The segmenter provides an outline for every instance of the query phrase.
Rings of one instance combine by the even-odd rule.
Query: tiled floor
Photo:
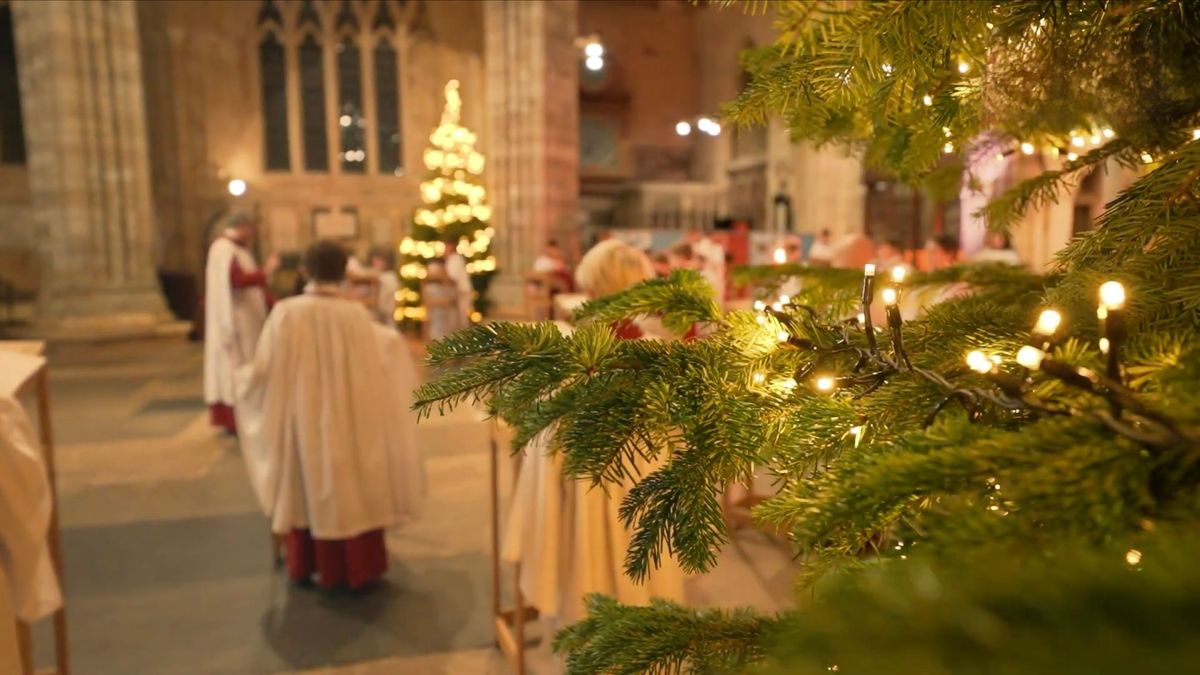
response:
[[[52,381],[71,647],[76,672],[83,675],[291,673],[353,675],[404,673],[506,673],[506,663],[492,648],[488,510],[488,424],[469,408],[422,424],[420,435],[430,486],[428,505],[420,519],[388,536],[392,565],[385,584],[370,595],[327,595],[291,588],[272,565],[268,529],[251,493],[235,441],[209,429],[200,397],[200,347],[179,340],[56,348],[52,355]],[[722,555],[717,571],[689,581],[690,601],[710,605],[752,605],[774,610],[791,595],[792,566],[785,552],[758,532],[742,531]],[[543,646],[531,649],[532,672],[553,673],[560,668]],[[48,640],[41,634],[38,645],[45,653]]]

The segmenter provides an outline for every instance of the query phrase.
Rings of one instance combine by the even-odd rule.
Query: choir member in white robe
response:
[[[687,238],[694,252],[699,259],[699,271],[715,290],[718,302],[723,303],[725,298],[726,288],[726,254],[725,247],[711,237],[695,231],[689,231]]]
[[[252,484],[275,534],[286,535],[288,575],[299,584],[315,580],[324,589],[344,585],[357,590],[380,578],[388,567],[383,531],[414,516],[423,493],[423,476],[415,441],[415,416],[410,412],[411,392],[417,383],[411,356],[401,335],[374,322],[366,306],[341,296],[339,289],[345,273],[345,253],[336,242],[319,241],[306,251],[304,264],[310,283],[304,294],[280,301],[268,319],[252,361],[238,372],[237,411],[242,449]]]
[[[36,438],[23,408],[7,389],[0,393],[0,673],[20,673],[21,669],[15,630],[15,619],[31,624],[61,607],[61,594],[49,550],[47,535],[54,505],[46,468]],[[10,363],[0,362],[0,367],[9,369]]]
[[[467,262],[465,257],[457,251],[458,240],[448,240],[446,244],[445,262],[447,275],[454,283],[458,291],[457,305],[459,314],[462,318],[463,325],[469,325],[473,306],[473,296],[474,292],[469,273],[466,267]]]
[[[239,367],[251,360],[268,311],[269,297],[266,288],[268,279],[278,265],[278,258],[273,256],[263,269],[259,268],[249,246],[257,231],[257,221],[249,214],[234,214],[224,232],[210,245],[206,263],[205,294],[204,396],[209,408],[212,425],[236,434],[234,374]]]
[[[520,583],[523,596],[543,615],[568,624],[584,616],[584,598],[591,593],[607,594],[626,604],[648,604],[652,598],[684,601],[683,573],[675,559],[666,554],[642,584],[624,575],[623,561],[632,535],[619,520],[619,506],[634,484],[632,480],[599,488],[587,480],[576,480],[562,476],[562,459],[552,446],[553,426],[526,445],[506,524],[502,554],[505,560],[522,563]],[[597,245],[584,256],[576,271],[577,286],[592,297],[602,297],[654,277],[653,266],[641,250],[612,238]],[[620,339],[671,339],[659,321],[649,319],[612,326]],[[642,477],[661,467],[668,459],[661,457],[653,462],[642,462],[633,473]]]

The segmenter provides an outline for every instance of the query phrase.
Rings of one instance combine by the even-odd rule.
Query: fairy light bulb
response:
[[[922,102],[926,106],[932,106],[933,102],[933,98],[927,94],[923,96]]]
[[[798,382],[793,378],[788,378],[781,381],[780,386],[785,390],[790,391],[794,390],[798,386]]]
[[[1085,141],[1083,137],[1079,136],[1073,136],[1071,139],[1071,146],[1078,148],[1083,148],[1085,145]]]
[[[1152,155],[1146,152],[1142,152],[1140,157],[1143,162],[1147,164],[1153,163],[1154,159]]]
[[[1109,353],[1111,345],[1110,340],[1106,337],[1101,337],[1098,341],[1098,346],[1101,353],[1106,355]]]
[[[779,302],[784,305],[788,304],[790,301],[790,297],[786,294],[781,294],[779,297]]]
[[[779,312],[783,311],[783,305],[780,301],[775,301],[771,306],[774,311]]]
[[[874,277],[876,269],[875,265],[871,263],[864,264],[864,275],[868,277]]]
[[[825,392],[832,392],[835,387],[835,381],[833,377],[829,376],[821,376],[815,379],[815,386],[818,391]]]
[[[780,330],[776,335],[779,342],[783,343],[787,342],[790,338],[790,334],[785,330]]]
[[[1126,300],[1126,292],[1124,287],[1119,281],[1108,281],[1101,285],[1099,290],[1101,303],[1108,310],[1115,310],[1123,307]]]
[[[1135,566],[1141,562],[1143,555],[1138,549],[1130,549],[1125,554],[1125,560],[1128,565]]]
[[[756,321],[756,323],[760,326],[761,326],[765,325],[766,321],[766,317],[760,314],[755,317]]]
[[[1074,161],[1079,158],[1077,154],[1073,152],[1069,152],[1067,155],[1067,159],[1070,161]]]
[[[762,385],[765,381],[766,377],[764,373],[760,372],[755,372],[752,376],[752,383],[755,385]]]
[[[893,288],[884,288],[881,294],[881,298],[885,305],[890,306],[897,304],[898,300],[898,292]]]
[[[1115,136],[1115,132],[1110,127],[1106,127],[1101,130],[1102,136],[1107,139],[1111,139]]]
[[[1034,332],[1046,336],[1050,336],[1056,333],[1062,321],[1062,317],[1060,313],[1053,309],[1045,309],[1039,315],[1034,328]]]
[[[774,249],[773,256],[774,262],[777,264],[782,264],[786,262],[786,250],[782,247],[778,247]]]
[[[980,350],[972,350],[966,354],[965,360],[967,365],[971,370],[981,374],[985,374],[990,372],[994,369],[994,364],[992,360]]]
[[[765,311],[766,306],[765,302],[761,300],[756,300],[754,303],[754,309],[757,311]]]
[[[864,324],[866,318],[864,313],[859,313],[856,317],[857,322],[860,324]]]
[[[970,68],[970,64],[964,61],[958,63],[957,67],[959,74],[965,74],[969,72]]]
[[[897,284],[903,283],[907,275],[908,269],[903,265],[897,265],[891,269],[891,277],[893,282]]]
[[[1021,152],[1026,155],[1032,155],[1035,150],[1034,144],[1027,142],[1023,142],[1020,146]]]
[[[1017,363],[1026,368],[1032,370],[1036,370],[1040,369],[1042,362],[1046,357],[1046,353],[1042,350],[1032,346],[1027,345],[1020,348],[1016,355],[1016,359]]]

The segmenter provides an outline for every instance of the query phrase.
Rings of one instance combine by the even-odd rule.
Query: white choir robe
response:
[[[473,287],[466,266],[467,262],[465,257],[456,252],[451,252],[446,257],[446,274],[454,283],[458,290],[458,311],[463,325],[470,325],[470,318],[473,308]]]
[[[700,270],[701,275],[713,286],[718,303],[724,303],[726,288],[725,272],[726,268],[725,251],[723,246],[709,238],[701,238],[694,246],[694,250],[702,259]]]
[[[61,593],[50,555],[47,536],[54,504],[46,468],[35,436],[22,406],[11,394],[2,394],[0,398],[0,673],[21,673],[15,630],[15,618],[31,624],[61,607]]]
[[[232,406],[235,402],[235,373],[238,368],[251,361],[268,311],[265,291],[260,286],[233,289],[231,281],[231,270],[234,260],[245,273],[257,271],[258,267],[251,252],[225,236],[220,236],[210,246],[206,265],[204,371],[204,393],[206,404]]]
[[[562,476],[562,456],[551,447],[554,425],[533,438],[525,447],[504,529],[501,556],[505,561],[521,563],[519,584],[526,603],[565,626],[585,617],[584,599],[593,592],[608,595],[625,604],[646,605],[654,598],[684,602],[684,574],[676,560],[664,551],[660,566],[652,570],[644,582],[636,582],[624,574],[624,559],[632,536],[619,519],[619,506],[633,485],[631,481],[594,488],[590,482]],[[635,323],[648,339],[669,339],[671,335],[656,319],[642,319]],[[653,463],[639,462],[638,473],[643,477],[661,467],[667,459],[660,457]]]
[[[424,478],[415,438],[416,415],[411,412],[411,392],[417,383],[415,368],[405,340],[395,331],[377,324],[363,305],[337,296],[337,286],[310,286],[306,293],[278,302],[267,321],[252,361],[237,372],[237,415],[239,439],[253,486],[275,534],[306,528],[318,540],[348,539],[369,531],[396,526],[415,515],[424,492]]]

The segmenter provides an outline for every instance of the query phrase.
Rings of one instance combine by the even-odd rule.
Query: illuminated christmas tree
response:
[[[496,270],[496,261],[489,253],[494,231],[488,224],[493,210],[487,204],[487,192],[481,180],[486,158],[475,149],[477,135],[459,123],[462,104],[458,80],[450,80],[445,87],[445,105],[440,122],[430,135],[430,146],[423,152],[423,162],[428,172],[420,187],[423,204],[414,211],[412,233],[399,244],[401,289],[397,294],[396,320],[421,322],[426,318],[420,290],[428,262],[446,255],[448,242],[465,258],[474,293],[472,320],[478,321],[487,307],[486,291]]]

